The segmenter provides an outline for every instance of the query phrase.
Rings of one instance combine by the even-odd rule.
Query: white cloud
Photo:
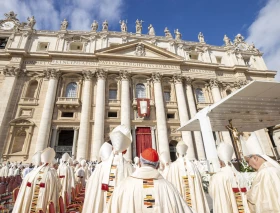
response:
[[[260,10],[256,19],[251,25],[248,30],[249,37],[247,38],[247,42],[254,42],[257,48],[264,52],[264,58],[267,65],[269,69],[278,71],[276,78],[278,80],[280,80],[280,26],[279,22],[280,18],[280,0],[267,0],[266,5]]]
[[[69,21],[69,29],[78,30],[89,30],[90,26],[94,19],[99,20],[99,28],[101,28],[102,23],[106,18],[109,23],[109,27],[116,25],[121,18],[123,11],[123,4],[124,0],[55,0],[11,0],[7,1],[1,2],[0,13],[0,19],[2,19],[1,16],[4,17],[4,13],[8,13],[9,11],[13,11],[17,14],[20,21],[26,22],[27,18],[31,16],[35,16],[36,22],[35,28],[39,30],[59,30],[61,21],[65,18]]]

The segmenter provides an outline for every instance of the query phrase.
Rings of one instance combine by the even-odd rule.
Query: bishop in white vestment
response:
[[[171,164],[168,172],[166,178],[169,181],[175,186],[186,201],[188,205],[192,208],[194,212],[201,213],[210,213],[208,205],[203,188],[202,183],[201,177],[199,172],[195,165],[186,158],[187,146],[183,141],[179,141],[176,147],[177,160]]]
[[[220,143],[220,144],[217,150],[221,165],[221,170],[212,176],[210,180],[209,187],[209,193],[213,200],[213,212],[218,213],[250,213],[248,207],[247,203],[246,194],[245,194],[247,190],[246,185],[246,181],[238,171],[234,167],[231,162],[232,156],[234,151],[232,146],[227,143]]]
[[[248,140],[243,144],[243,153],[247,162],[253,169],[257,170],[257,175],[253,181],[251,189],[247,192],[247,198],[251,213],[280,213],[280,165],[275,161],[266,155],[265,155],[255,134],[256,133],[252,133]]]
[[[121,182],[115,190],[105,212],[116,213],[147,213],[151,212],[170,213],[192,213],[192,211],[187,204],[176,188],[169,182],[162,177],[162,176],[157,170],[159,162],[159,157],[156,151],[152,148],[148,148],[141,153],[140,161],[141,167],[137,169],[132,175]]]
[[[110,137],[113,146],[113,150],[110,155],[108,159],[97,165],[93,173],[87,182],[83,213],[102,213],[105,209],[106,205],[110,199],[115,187],[126,177],[130,175],[133,171],[132,165],[124,159],[122,152],[124,152],[130,145],[132,141],[132,137],[129,129],[123,125],[118,126],[111,132]]]

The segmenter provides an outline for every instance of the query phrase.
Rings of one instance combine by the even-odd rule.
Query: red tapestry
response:
[[[152,148],[152,143],[151,132],[150,127],[138,127],[136,130],[136,153],[138,157],[140,157],[140,153],[146,149],[147,148]]]

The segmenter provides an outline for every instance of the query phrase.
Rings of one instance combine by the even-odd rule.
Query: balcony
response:
[[[197,106],[197,110],[200,110],[206,107],[207,106],[212,105],[212,103],[200,103],[202,102],[196,104]]]
[[[38,99],[34,98],[24,97],[25,98],[21,98],[19,102],[19,106],[20,105],[35,106],[38,105]]]
[[[67,109],[65,108],[74,109],[72,108],[77,109],[81,104],[81,100],[80,102],[79,98],[67,97],[59,97],[56,103],[56,104],[58,108],[62,108]]]
[[[68,153],[72,153],[72,146],[56,146],[55,149],[56,152],[63,153],[67,152]]]
[[[120,105],[121,101],[120,103],[120,100],[114,99],[110,99],[107,101],[107,105],[113,106],[117,106]]]

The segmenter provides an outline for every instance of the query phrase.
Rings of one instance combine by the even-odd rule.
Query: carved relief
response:
[[[7,77],[17,77],[22,74],[24,73],[23,70],[20,69],[13,66],[6,66],[3,70],[3,74]]]
[[[138,56],[145,56],[145,49],[144,44],[140,43],[136,45],[135,55]]]
[[[220,81],[219,83],[218,79],[210,79],[209,84],[211,88],[214,88],[219,87]]]
[[[48,69],[43,71],[44,75],[44,78],[47,79],[59,79],[59,78],[61,75],[61,71],[56,69],[48,68]]]
[[[239,80],[235,82],[234,83],[234,87],[238,88],[239,89],[248,84],[248,81],[246,80]]]

